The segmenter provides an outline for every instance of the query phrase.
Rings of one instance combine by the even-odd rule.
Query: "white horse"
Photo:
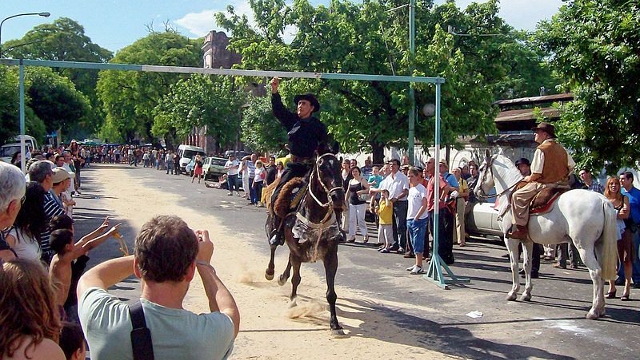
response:
[[[616,212],[610,202],[602,195],[592,191],[579,189],[569,191],[561,195],[548,212],[540,215],[531,215],[528,226],[530,241],[522,241],[524,254],[525,288],[520,301],[530,301],[532,286],[530,277],[533,242],[541,244],[557,244],[572,241],[589,271],[593,284],[593,304],[586,317],[590,319],[597,319],[605,314],[603,279],[608,280],[616,279],[617,247]],[[523,177],[510,159],[502,155],[491,156],[487,150],[485,159],[479,170],[479,178],[474,191],[478,198],[486,197],[490,190],[495,185],[497,197],[496,202],[502,215],[502,229],[510,258],[513,286],[506,299],[512,301],[516,299],[520,286],[518,274],[518,244],[520,240],[508,238],[507,233],[512,229],[512,218],[510,204],[511,194],[516,185]]]

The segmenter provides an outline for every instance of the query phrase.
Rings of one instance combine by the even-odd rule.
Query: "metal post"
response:
[[[445,289],[449,289],[447,284],[454,283],[469,283],[470,279],[455,276],[448,266],[443,262],[438,253],[439,239],[439,217],[440,213],[439,204],[440,195],[439,186],[440,173],[439,172],[440,150],[440,132],[441,86],[445,79],[439,79],[436,83],[435,126],[435,155],[434,190],[434,198],[433,241],[432,257],[427,272],[423,277],[434,282],[439,286]],[[442,270],[443,266],[448,276],[452,279],[444,279]]]
[[[24,174],[26,172],[26,162],[25,139],[25,120],[24,87],[24,68],[23,59],[20,59],[19,72],[19,110],[20,124],[21,162],[21,168]]]
[[[415,161],[414,156],[414,151],[415,143],[414,145],[415,131],[415,97],[414,90],[411,83],[409,83],[409,98],[410,102],[408,132],[408,153],[410,164],[414,165]],[[413,76],[415,55],[415,0],[410,0],[409,9],[409,45],[410,57],[409,62],[410,64],[409,69],[409,76]]]

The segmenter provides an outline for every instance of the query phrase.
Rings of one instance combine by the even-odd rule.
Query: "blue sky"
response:
[[[225,10],[228,5],[233,5],[238,13],[249,12],[248,1],[242,0],[105,0],[1,0],[0,19],[19,13],[49,11],[52,17],[24,16],[7,20],[2,27],[2,41],[21,38],[27,31],[40,24],[51,22],[60,17],[68,17],[80,23],[85,28],[85,33],[95,43],[114,52],[147,35],[151,23],[156,30],[164,30],[163,23],[169,21],[181,34],[193,38],[203,36],[210,30],[217,29],[213,17],[214,13]],[[562,4],[562,0],[502,0],[500,15],[511,25],[517,29],[533,30],[538,21],[551,18]],[[456,0],[458,7],[466,7],[473,0]],[[314,5],[327,4],[330,0],[309,0]],[[436,3],[443,3],[445,0],[437,0]]]

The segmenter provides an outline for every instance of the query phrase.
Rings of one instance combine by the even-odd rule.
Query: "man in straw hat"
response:
[[[533,197],[549,184],[553,184],[561,182],[566,182],[569,175],[575,166],[575,162],[562,145],[556,141],[555,130],[554,126],[546,122],[542,122],[532,129],[535,133],[535,141],[540,144],[536,149],[531,166],[531,175],[525,176],[523,180],[527,184],[513,193],[513,202],[512,200],[513,223],[518,228],[510,236],[511,238],[525,240],[528,238],[528,230],[527,226],[529,217],[529,207]]]
[[[318,153],[323,154],[329,151],[328,142],[328,134],[326,126],[313,114],[320,110],[320,104],[314,95],[310,93],[295,96],[294,101],[298,109],[295,113],[288,110],[283,104],[278,90],[280,79],[276,77],[271,80],[271,100],[273,114],[288,131],[288,148],[291,154],[291,160],[287,165],[272,196],[272,202],[276,199],[283,186],[292,178],[306,176],[313,164]],[[275,222],[271,232],[270,244],[283,244],[283,237],[281,232],[280,219],[274,215]]]

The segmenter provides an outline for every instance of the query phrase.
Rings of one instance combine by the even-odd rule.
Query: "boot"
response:
[[[513,231],[510,235],[510,238],[522,240],[527,240],[528,238],[528,230],[527,226],[523,226],[517,225],[517,229],[514,233]]]
[[[281,223],[281,219],[275,216],[274,225],[271,231],[270,236],[269,244],[272,245],[283,245],[284,243],[284,235],[282,229]]]

